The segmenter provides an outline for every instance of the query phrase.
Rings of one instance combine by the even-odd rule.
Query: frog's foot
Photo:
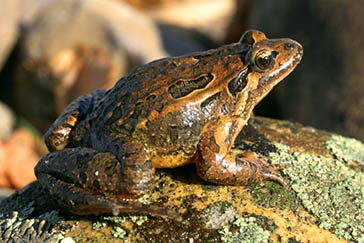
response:
[[[287,164],[278,164],[274,165],[267,162],[267,158],[263,157],[258,157],[256,153],[250,152],[243,152],[245,153],[240,153],[236,156],[236,160],[239,161],[244,164],[244,163],[248,163],[251,167],[252,168],[256,167],[257,177],[257,181],[266,180],[266,179],[278,182],[280,184],[284,187],[287,188],[287,182],[278,174],[275,172],[277,171],[287,167],[289,165]]]
[[[200,151],[196,163],[198,173],[201,178],[207,181],[219,184],[228,185],[246,185],[252,182],[259,182],[268,179],[278,182],[284,187],[288,186],[286,182],[276,171],[285,167],[285,165],[270,165],[263,156],[263,158],[258,157],[256,153],[250,152],[242,152],[238,150],[233,150],[224,156],[221,156],[211,153],[207,147],[204,151]]]

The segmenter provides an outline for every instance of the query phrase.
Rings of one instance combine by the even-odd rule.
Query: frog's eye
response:
[[[256,71],[260,72],[264,72],[270,69],[274,65],[275,59],[278,53],[275,51],[272,52],[268,50],[261,50],[257,52],[255,56],[253,56],[253,61],[252,59]]]

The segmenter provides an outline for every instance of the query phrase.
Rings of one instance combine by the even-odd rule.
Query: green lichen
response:
[[[58,242],[63,243],[74,243],[76,242],[72,239],[73,238],[67,237],[62,239]]]
[[[221,240],[224,242],[241,242],[264,243],[269,241],[270,232],[264,229],[257,223],[257,219],[252,216],[243,217],[238,215],[232,223],[232,226],[226,225],[218,232],[222,235]]]
[[[239,215],[238,210],[232,206],[232,204],[228,202],[218,202],[212,205],[211,205],[204,209],[203,213],[205,220],[204,227],[207,229],[212,229],[217,230],[221,237],[220,236],[221,241],[226,242],[268,242],[269,237],[270,235],[269,231],[263,229],[263,225],[267,225],[266,218],[248,214],[243,216]]]
[[[148,194],[144,194],[144,195],[138,198],[137,201],[138,201],[145,204],[149,204],[151,203],[150,199],[150,195]]]
[[[140,226],[149,219],[148,218],[147,216],[138,216],[126,215],[124,216],[101,216],[100,220],[97,221],[92,224],[92,229],[98,231],[99,231],[104,227],[111,226],[113,227],[111,233],[113,237],[118,238],[125,238],[127,235],[127,231],[123,229],[124,223],[129,222],[133,222],[136,226]]]
[[[283,209],[288,208],[294,211],[298,208],[297,200],[298,200],[297,196],[296,196],[295,192],[291,191],[292,190],[287,190],[276,182],[268,181],[263,182],[265,183],[260,183],[255,185],[252,191],[252,195],[257,201],[260,206],[272,208],[279,208]]]
[[[288,146],[281,144],[276,144],[279,152],[270,153],[270,158],[273,164],[277,164],[283,161],[290,165],[282,171],[289,176],[291,183],[290,187],[295,191],[303,206],[319,219],[319,226],[331,230],[341,238],[345,238],[347,240],[358,241],[364,237],[364,198],[363,194],[364,180],[364,174],[356,171],[347,166],[344,161],[327,157],[295,152],[291,154]]]
[[[124,223],[128,220],[129,220],[135,224],[139,226],[141,225],[148,220],[148,217],[144,215],[145,216],[137,216],[128,215],[124,216],[106,216],[102,217],[102,220],[108,221],[113,223],[120,224]]]
[[[102,219],[103,220],[118,224],[122,224],[122,223],[126,222],[126,217],[128,216],[103,216]]]
[[[358,163],[363,166],[364,166],[364,144],[357,140],[353,138],[349,138],[337,135],[333,135],[327,140],[325,144],[332,152],[336,157],[346,162],[350,161],[354,161]]]
[[[130,220],[135,224],[139,226],[140,226],[149,219],[148,218],[147,216],[129,216]]]
[[[100,229],[107,226],[106,222],[102,222],[96,221],[98,222],[94,222],[92,225],[92,229],[98,231],[102,230]]]
[[[57,232],[50,230],[54,225],[64,220],[63,216],[60,216],[58,211],[54,210],[46,212],[37,216],[33,216],[37,211],[34,205],[34,201],[28,200],[23,200],[16,198],[18,194],[13,194],[10,198],[5,199],[1,202],[0,211],[0,242],[17,242],[31,237],[35,241],[43,242],[47,241],[51,242],[60,240],[64,238],[64,232]],[[11,197],[18,199],[11,201]],[[13,208],[17,208],[19,210],[14,210]]]
[[[211,229],[218,229],[222,227],[222,226],[226,224],[230,224],[230,222],[234,220],[235,216],[238,215],[238,211],[228,202],[219,202],[208,206],[205,210],[204,208],[203,214],[206,222],[205,224],[206,228]]]
[[[123,238],[127,235],[127,232],[122,228],[118,226],[114,226],[112,232],[113,237],[122,239]]]

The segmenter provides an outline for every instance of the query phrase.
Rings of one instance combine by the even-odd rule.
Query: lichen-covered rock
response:
[[[42,191],[38,183],[33,183],[0,203],[0,239],[17,242],[21,239],[39,240],[51,242],[62,240],[69,241],[115,242],[122,239],[126,242],[162,241],[167,242],[317,242],[364,242],[364,161],[363,157],[364,145],[356,140],[343,137],[293,123],[262,118],[253,118],[244,129],[239,139],[238,148],[257,152],[267,156],[272,164],[287,164],[281,175],[290,183],[286,189],[271,180],[245,186],[224,186],[208,184],[198,178],[193,165],[174,169],[158,170],[154,192],[142,199],[147,202],[176,211],[183,217],[182,222],[177,223],[171,220],[142,215],[102,216],[77,216],[64,211]]]

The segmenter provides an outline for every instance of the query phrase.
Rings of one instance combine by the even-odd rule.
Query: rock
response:
[[[43,133],[73,99],[83,94],[92,92],[97,89],[106,89],[112,87],[115,82],[133,67],[169,55],[181,55],[189,52],[206,49],[195,37],[203,38],[201,34],[198,35],[175,27],[158,24],[151,18],[121,1],[113,0],[106,1],[92,0],[43,0],[39,1],[27,0],[21,3],[17,0],[11,1],[5,0],[5,4],[11,6],[10,10],[17,13],[13,24],[5,26],[17,34],[12,42],[6,50],[8,54],[19,34],[19,40],[0,74],[0,99],[7,103],[18,114],[23,117]],[[3,59],[7,59],[5,53]]]
[[[272,164],[288,164],[281,173],[289,183],[286,189],[274,182],[269,181],[243,186],[225,186],[209,184],[200,180],[197,176],[193,165],[173,169],[157,170],[156,189],[143,199],[161,207],[166,207],[179,213],[183,218],[182,222],[175,222],[171,220],[148,216],[132,215],[110,216],[77,216],[66,212],[59,208],[40,187],[36,181],[0,203],[0,239],[5,240],[29,239],[50,242],[61,239],[78,241],[85,240],[96,242],[107,242],[121,240],[132,242],[138,241],[189,242],[242,242],[347,242],[364,242],[364,190],[364,144],[354,139],[345,137],[293,123],[256,117],[250,120],[249,125],[245,127],[237,143],[239,149],[250,150],[267,156]]]
[[[143,12],[150,16],[155,20],[161,23],[183,27],[187,29],[193,29],[205,34],[217,43],[221,43],[225,37],[227,28],[233,17],[235,4],[235,0],[185,0],[181,1],[165,1],[160,4],[150,4],[142,8]],[[128,2],[134,2],[133,0]]]
[[[7,139],[11,134],[15,125],[15,116],[13,112],[9,109],[9,107],[0,101],[0,115],[1,119],[0,128],[0,140],[5,139]]]
[[[17,8],[18,1],[7,0],[3,0],[0,4],[0,17],[1,15],[0,28],[0,70],[8,56],[16,41],[17,37],[17,28],[19,16],[19,12]]]
[[[15,192],[15,191],[16,190],[5,187],[0,187],[0,200],[1,200],[9,196]]]
[[[238,41],[240,39],[243,32],[251,28],[247,23],[247,19],[249,15],[249,13],[254,2],[253,0],[236,0],[235,3],[234,14],[226,31],[226,34],[224,38],[224,43],[230,43]]]
[[[0,140],[0,186],[10,188],[19,189],[23,187],[33,181],[36,180],[33,169],[45,149],[39,152],[39,141],[27,130],[23,128],[17,128],[14,132],[7,140]]]
[[[64,0],[55,1],[42,10],[26,28],[19,44],[14,70],[7,81],[14,82],[10,86],[13,93],[12,103],[14,110],[29,121],[42,132],[46,131],[51,123],[55,120],[67,104],[75,98],[83,94],[92,92],[96,89],[109,88],[132,67],[156,59],[167,56],[169,54],[164,50],[157,26],[151,19],[124,3],[111,0],[107,1],[89,0]]]
[[[364,95],[364,49],[364,33],[363,29],[364,15],[364,2],[355,0],[342,1],[338,0],[331,1],[321,0],[297,1],[281,0],[277,1],[263,0],[253,1],[252,9],[249,13],[248,28],[256,28],[265,32],[267,36],[276,37],[289,37],[298,41],[304,46],[304,56],[298,68],[288,77],[286,81],[271,93],[276,100],[265,99],[262,104],[269,106],[273,103],[278,103],[278,113],[280,118],[292,120],[349,136],[355,137],[364,141]]]
[[[7,59],[16,42],[18,38],[20,33],[20,29],[21,25],[25,25],[29,22],[36,16],[38,11],[44,7],[50,2],[55,0],[40,0],[36,1],[32,0],[2,0],[0,4],[0,19],[1,17],[0,26],[0,70]]]

